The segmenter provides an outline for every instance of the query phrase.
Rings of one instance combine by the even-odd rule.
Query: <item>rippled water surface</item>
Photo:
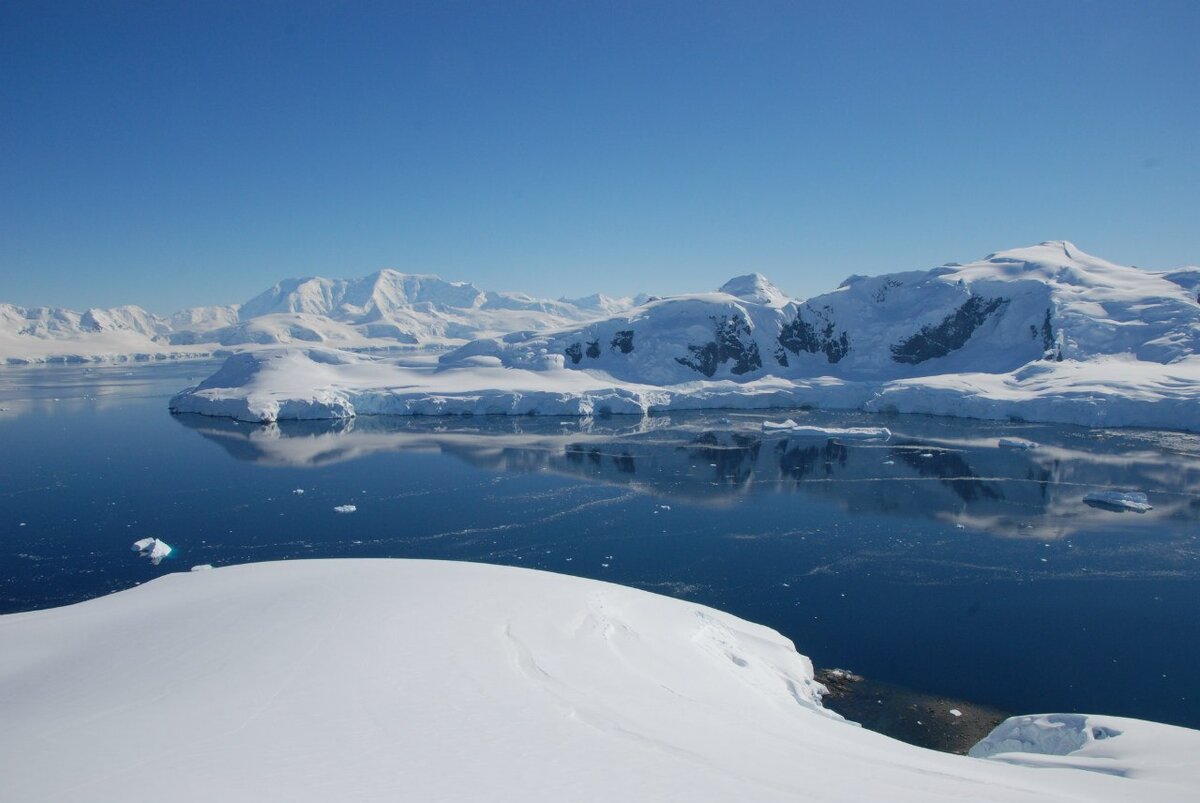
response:
[[[213,371],[213,366],[194,363],[105,368],[0,369],[0,613],[73,603],[196,565],[316,557],[420,557],[505,563],[609,580],[716,606],[779,629],[820,666],[842,666],[883,681],[1020,711],[1068,710],[1137,716],[1200,727],[1200,438],[1184,434],[796,411],[667,415],[644,418],[364,418],[345,423],[297,423],[266,427],[167,413],[167,396]],[[888,426],[894,435],[887,443],[843,443],[763,433],[762,421],[787,418],[827,426]],[[1141,515],[1086,505],[1085,494],[1099,490],[1145,491],[1155,509]],[[162,537],[175,551],[157,567],[129,550],[134,539]],[[1001,435],[1040,442],[1032,451],[1000,448]]]

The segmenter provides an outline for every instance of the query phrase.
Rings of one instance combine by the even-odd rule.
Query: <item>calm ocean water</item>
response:
[[[646,418],[365,418],[343,424],[307,423],[264,427],[167,413],[168,395],[210,373],[213,365],[194,364],[2,369],[0,378],[0,613],[75,603],[196,565],[320,557],[419,557],[504,563],[608,580],[712,605],[776,628],[821,666],[842,666],[879,680],[1022,712],[1061,710],[1129,715],[1200,727],[1196,667],[1200,662],[1200,438],[1183,434],[795,411],[671,415]],[[846,443],[763,434],[760,422],[788,417],[828,426],[887,425],[895,434],[888,443]],[[1082,502],[1089,490],[1145,490],[1155,508],[1146,514],[1112,512]],[[134,539],[162,537],[175,551],[158,567],[129,550]],[[1032,452],[997,447],[1004,434],[1042,443]]]

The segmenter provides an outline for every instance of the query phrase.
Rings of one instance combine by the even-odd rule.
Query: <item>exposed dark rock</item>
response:
[[[821,699],[824,706],[867,728],[915,745],[945,752],[963,754],[1006,718],[1006,713],[991,707],[955,698],[932,694],[868,679],[843,669],[817,669],[815,676],[830,692]]]
[[[630,354],[634,349],[633,340],[634,334],[633,330],[623,330],[616,333],[611,342],[611,348],[618,350],[623,354]]]
[[[677,362],[710,377],[714,375],[719,365],[732,361],[731,374],[740,375],[762,368],[762,362],[757,343],[752,339],[750,325],[738,313],[728,317],[712,318],[715,328],[715,339],[702,345],[688,345],[692,357],[676,357]],[[750,338],[747,343],[742,336]]]
[[[985,299],[979,296],[973,296],[937,325],[925,325],[914,335],[891,347],[893,360],[900,363],[917,364],[932,359],[945,356],[964,345],[975,331],[989,316],[1009,303],[1008,299],[1002,298]]]
[[[837,363],[846,355],[850,347],[847,334],[844,330],[835,338],[835,327],[830,315],[830,310],[815,311],[805,306],[815,320],[812,322],[806,321],[800,311],[790,323],[784,325],[778,338],[778,342],[783,349],[798,355],[802,352],[815,354],[824,353],[829,363]],[[776,355],[782,365],[787,365],[785,353],[780,360],[780,351]]]
[[[588,341],[586,352],[586,356],[590,358],[595,359],[599,357],[601,352],[600,347],[599,340]]]
[[[581,343],[575,342],[568,346],[564,351],[565,355],[570,358],[573,364],[577,364],[582,360],[583,354]]]

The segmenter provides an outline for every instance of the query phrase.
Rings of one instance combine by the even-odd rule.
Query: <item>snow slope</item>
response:
[[[249,350],[270,345],[310,342],[358,351],[418,346],[447,347],[461,345],[469,340],[518,330],[532,331],[565,326],[625,311],[643,299],[613,299],[598,295],[574,301],[541,300],[520,294],[482,291],[467,283],[444,281],[435,276],[406,274],[384,269],[361,279],[306,278],[283,281],[243,304],[188,308],[163,319],[134,306],[80,313],[58,308],[23,308],[0,303],[0,363],[177,358]]]
[[[790,300],[759,274],[737,277],[716,292],[652,300],[621,314],[579,325],[479,339],[441,357],[441,371],[421,375],[377,361],[372,368],[311,350],[250,362],[174,399],[172,409],[248,419],[343,417],[357,413],[542,413],[645,412],[683,408],[812,406],[1095,425],[1200,429],[1200,310],[1194,269],[1159,274],[1117,265],[1083,253],[1070,243],[1055,242],[994,254],[976,263],[871,278],[851,277],[837,291],[802,302]],[[306,360],[327,364],[333,359],[346,366],[333,372],[309,371]]]
[[[397,800],[591,801],[642,800],[983,801],[1193,799],[1200,777],[1195,761],[1200,732],[1141,721],[1082,716],[1064,719],[1074,738],[1047,739],[1021,722],[1003,724],[994,741],[1003,751],[986,760],[934,753],[859,728],[822,709],[810,662],[777,633],[709,608],[605,583],[515,568],[462,563],[386,560],[316,560],[248,565],[171,574],[138,588],[73,606],[0,617],[0,770],[6,798],[24,801]],[[1051,770],[1028,766],[1043,761],[1062,768]]]

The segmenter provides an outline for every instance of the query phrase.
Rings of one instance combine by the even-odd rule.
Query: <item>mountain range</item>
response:
[[[0,363],[189,357],[291,343],[320,343],[351,350],[375,350],[406,346],[447,347],[490,335],[566,326],[630,309],[648,297],[612,298],[598,294],[579,299],[544,300],[517,293],[482,291],[470,283],[445,281],[435,276],[406,274],[386,269],[359,279],[306,278],[285,280],[242,304],[191,308],[163,317],[134,306],[78,311],[48,307],[25,308],[0,303]]]
[[[542,326],[480,337],[440,355],[436,370],[409,360],[367,357],[315,345],[235,355],[220,371],[172,400],[172,410],[263,421],[285,418],[342,418],[359,414],[530,414],[585,415],[713,408],[819,407],[1112,426],[1146,426],[1200,430],[1200,267],[1156,272],[1110,263],[1062,240],[995,253],[975,262],[870,277],[852,276],[831,292],[805,300],[788,298],[760,274],[739,275],[714,292],[650,299],[591,319],[563,324],[546,313],[531,315]],[[323,311],[338,302],[367,327],[370,304],[340,302],[319,294]],[[298,297],[281,286],[279,299]]]

